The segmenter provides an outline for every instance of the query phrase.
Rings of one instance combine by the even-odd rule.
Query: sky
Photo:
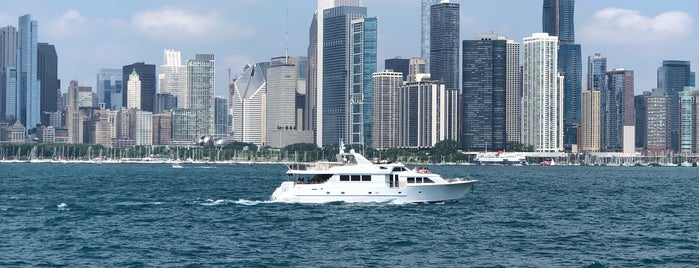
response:
[[[216,95],[226,96],[226,86],[229,74],[234,77],[249,63],[268,61],[271,57],[283,56],[287,47],[289,56],[305,56],[307,52],[310,22],[318,4],[313,0],[85,0],[26,0],[20,1],[0,0],[0,26],[16,25],[19,16],[29,13],[39,26],[39,41],[54,44],[58,53],[60,86],[65,91],[70,80],[77,80],[80,85],[95,87],[96,75],[100,68],[115,68],[141,61],[158,66],[163,63],[163,49],[181,50],[183,62],[198,53],[213,53],[216,58]],[[687,60],[692,62],[692,70],[696,72],[699,61],[699,37],[697,23],[699,19],[699,1],[685,0],[643,1],[633,0],[577,0],[575,12],[576,42],[582,45],[583,77],[587,74],[587,56],[597,52],[607,57],[608,69],[631,69],[635,71],[635,93],[639,94],[656,87],[656,72],[664,59]],[[542,0],[451,0],[461,4],[461,40],[470,40],[478,33],[497,33],[520,42],[525,37],[541,31]],[[369,15],[378,17],[379,33],[378,63],[381,70],[384,59],[396,57],[408,58],[420,55],[420,0],[363,0]]]

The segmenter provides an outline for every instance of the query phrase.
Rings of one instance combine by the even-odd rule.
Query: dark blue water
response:
[[[47,164],[0,164],[0,266],[119,266],[337,267],[582,267],[699,266],[699,168],[589,167],[475,167],[441,166],[431,168],[445,176],[467,175],[480,180],[475,189],[458,203],[434,204],[342,204],[305,205],[265,202],[284,177],[282,165],[234,165],[186,166],[182,169],[172,169],[169,165]]]

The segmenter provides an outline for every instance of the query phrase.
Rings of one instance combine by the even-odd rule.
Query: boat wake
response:
[[[215,200],[211,199],[207,199],[203,201],[197,201],[193,203],[197,205],[210,206],[215,206],[233,204],[237,205],[252,206],[262,204],[277,203],[281,203],[281,202],[265,200],[265,201],[252,200],[242,199],[235,200],[221,199]]]
[[[160,202],[146,202],[130,201],[126,201],[124,202],[120,202],[116,203],[116,205],[121,206],[137,206],[154,205],[160,205],[164,203]]]

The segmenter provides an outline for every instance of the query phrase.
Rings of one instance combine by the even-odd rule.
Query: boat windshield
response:
[[[317,174],[309,178],[305,177],[301,177],[297,179],[296,183],[303,184],[317,184],[324,183],[329,180],[332,175],[333,174]]]

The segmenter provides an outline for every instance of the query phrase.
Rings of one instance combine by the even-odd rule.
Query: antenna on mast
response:
[[[289,19],[288,11],[288,7],[286,10],[286,20],[285,39],[285,64],[288,64],[288,34],[289,24],[288,17]]]

